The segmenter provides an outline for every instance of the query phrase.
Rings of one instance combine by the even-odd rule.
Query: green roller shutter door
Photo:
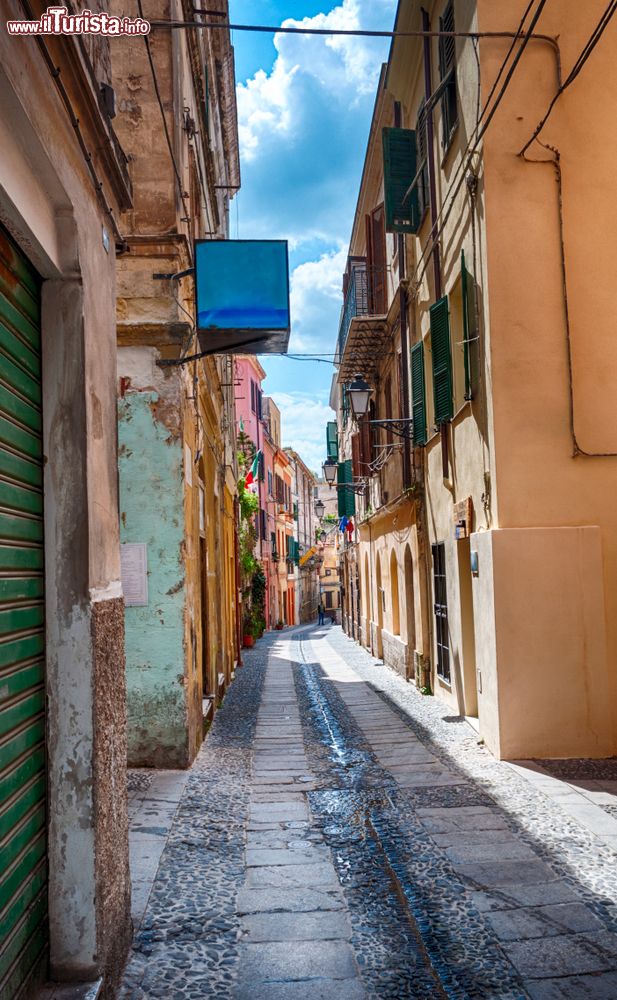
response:
[[[38,276],[4,230],[0,227],[0,997],[15,997],[45,957],[47,944],[46,779],[45,722],[43,514],[40,322],[40,285]]]

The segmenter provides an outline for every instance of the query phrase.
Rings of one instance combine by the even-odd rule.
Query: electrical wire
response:
[[[569,87],[579,74],[617,10],[617,0],[611,0],[567,77],[558,89],[551,101],[546,112],[536,127],[532,135],[518,155],[523,155],[540,133],[552,113],[554,107],[562,93]]]
[[[276,34],[355,37],[394,38],[400,37],[415,38],[461,37],[466,38],[512,38],[514,33],[495,31],[481,32],[407,31],[361,29],[344,29],[246,24],[239,24],[227,22],[209,22],[169,19],[171,20],[156,19],[150,21],[151,29],[161,28],[175,30],[192,28],[211,29],[226,29],[230,31],[241,31]],[[205,15],[205,11],[195,8],[194,13]]]
[[[522,38],[520,46],[508,70],[504,81],[483,125],[477,124],[472,134],[476,136],[468,145],[443,200],[442,205],[430,234],[421,251],[411,281],[418,285],[427,269],[430,257],[425,257],[427,250],[431,253],[436,242],[443,232],[455,204],[456,197],[465,180],[465,173],[470,161],[489,126],[504,96],[519,62],[529,42],[533,36],[533,30],[548,0],[539,0],[530,25]],[[512,50],[512,45],[504,62],[506,63]],[[483,112],[483,116],[488,108],[488,100]],[[520,28],[515,37],[520,39]],[[523,24],[527,14],[528,7],[523,18]],[[449,197],[450,205],[446,206]],[[501,70],[497,76],[501,77]]]
[[[143,36],[155,92],[161,115],[165,135],[178,189],[178,194],[182,202],[185,218],[190,221],[190,216],[185,196],[184,189],[170,134],[152,54],[149,35]],[[145,20],[142,4],[142,0],[137,0],[138,9],[140,17]],[[189,259],[192,266],[193,260],[190,242],[187,242]]]
[[[94,166],[92,153],[87,148],[80,125],[80,121],[75,113],[68,93],[61,78],[61,68],[55,65],[42,35],[37,35],[36,40],[45,62],[58,91],[75,133],[76,138],[102,208],[109,219],[117,242],[119,247],[126,248],[126,239],[122,234],[112,208],[107,201],[103,189],[103,183],[98,176]],[[32,8],[28,0],[21,0],[22,7],[30,20],[34,20],[35,18]]]

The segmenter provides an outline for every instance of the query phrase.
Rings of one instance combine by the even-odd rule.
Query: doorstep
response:
[[[36,993],[36,1000],[96,1000],[102,995],[103,979],[101,978],[94,982],[82,983],[47,983]]]

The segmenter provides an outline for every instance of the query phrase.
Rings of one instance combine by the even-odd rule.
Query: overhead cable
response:
[[[171,138],[160,90],[155,66],[152,55],[150,40],[148,35],[143,36],[155,92],[160,111],[167,144],[174,171],[179,196],[182,202],[185,218],[190,221],[190,216],[185,196],[184,189]],[[145,19],[142,4],[142,0],[137,0],[139,14],[142,19]],[[189,240],[188,245],[188,255],[192,265],[192,252]]]
[[[533,30],[548,0],[539,0],[538,4],[529,27],[522,38],[520,46],[508,70],[504,81],[490,109],[485,105],[480,120],[488,109],[488,116],[480,128],[478,123],[474,130],[475,138],[467,147],[454,177],[445,196],[435,224],[422,250],[413,277],[417,284],[422,278],[428,265],[428,258],[424,260],[427,249],[431,249],[443,232],[454,206],[456,197],[465,180],[465,171],[471,157],[477,149],[493,118],[504,96],[519,62],[529,42],[533,36]],[[445,207],[448,197],[451,198],[449,206]],[[515,37],[520,38],[520,28]],[[527,15],[527,10],[522,20],[524,21]]]
[[[533,134],[518,154],[522,156],[540,133],[551,114],[556,103],[563,92],[576,79],[601,37],[617,9],[617,0],[611,0],[567,77],[559,87],[549,105],[547,110],[535,129]]]

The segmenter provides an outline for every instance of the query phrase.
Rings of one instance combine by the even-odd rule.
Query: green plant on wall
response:
[[[259,501],[258,496],[246,488],[245,476],[241,476],[238,482],[238,496],[240,520],[239,531],[239,556],[241,575],[240,584],[243,596],[243,634],[258,638],[265,629],[265,600],[266,580],[261,566],[255,555],[257,540],[257,525],[256,520],[259,510]],[[240,469],[245,470],[250,468],[256,453],[255,445],[243,430],[237,435],[237,456]]]

